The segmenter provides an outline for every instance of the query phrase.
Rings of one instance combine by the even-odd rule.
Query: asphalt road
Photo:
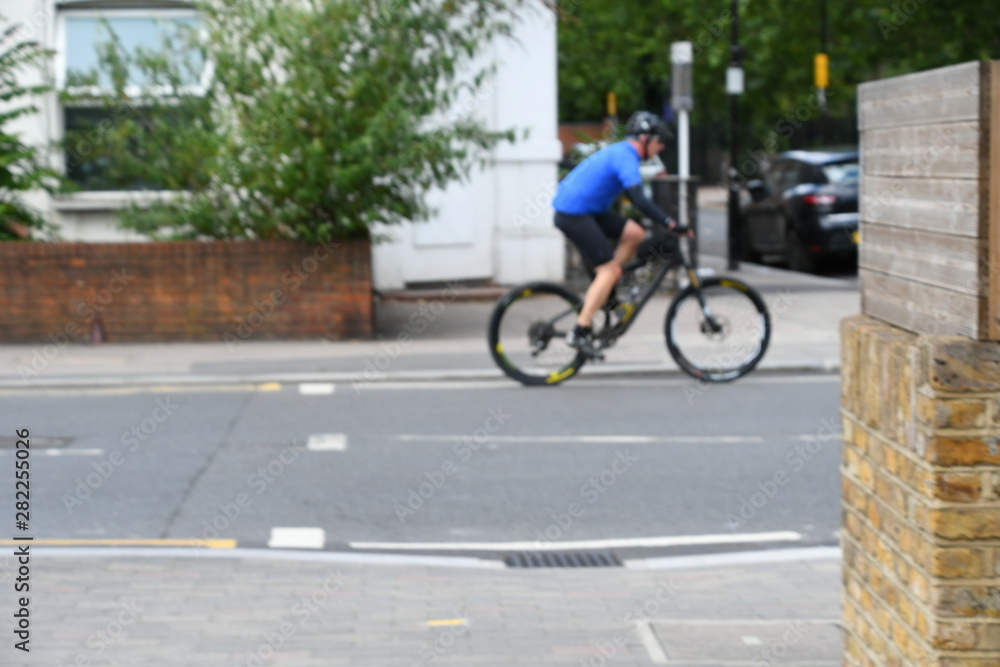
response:
[[[364,550],[491,553],[523,549],[526,542],[549,550],[563,545],[609,549],[628,556],[761,547],[835,543],[839,520],[839,378],[834,375],[783,376],[759,374],[729,385],[700,385],[690,379],[581,379],[554,389],[527,389],[510,382],[369,385],[357,392],[350,385],[177,387],[11,392],[0,397],[0,425],[31,431],[31,526],[35,539],[234,539],[242,546],[282,545]],[[13,431],[0,445],[0,469],[14,469]],[[0,486],[0,507],[14,507],[12,483]]]

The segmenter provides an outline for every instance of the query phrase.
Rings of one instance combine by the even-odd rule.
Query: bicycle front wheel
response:
[[[494,360],[506,375],[526,385],[555,385],[571,377],[586,361],[584,354],[566,344],[565,336],[575,324],[577,313],[582,304],[580,298],[558,285],[546,283],[532,283],[512,289],[498,302],[490,321],[488,333],[489,347]]]
[[[708,278],[701,282],[700,291],[703,301],[699,300],[699,290],[690,285],[677,295],[667,313],[665,323],[666,344],[671,355],[685,373],[700,380],[712,382],[725,382],[734,380],[750,372],[760,361],[766,352],[770,335],[770,318],[764,301],[752,288],[737,280],[729,278]]]

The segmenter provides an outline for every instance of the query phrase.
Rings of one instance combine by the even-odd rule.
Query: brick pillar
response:
[[[859,314],[842,323],[843,517],[845,665],[992,667],[1000,665],[1000,353],[1000,344],[957,337],[922,336]]]

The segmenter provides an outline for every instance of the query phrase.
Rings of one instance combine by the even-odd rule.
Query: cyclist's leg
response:
[[[576,322],[583,327],[590,327],[594,316],[601,307],[607,300],[622,274],[621,266],[617,260],[613,259],[595,268],[595,277],[585,295],[584,301]]]
[[[645,238],[645,229],[638,223],[633,220],[629,219],[626,224],[615,252],[615,258],[619,263],[623,265],[631,261],[635,256],[638,247]]]
[[[598,223],[608,236],[619,240],[614,252],[614,258],[620,265],[624,265],[633,259],[639,245],[645,238],[645,229],[637,222],[631,219],[626,219],[614,211],[609,211],[595,217]]]
[[[578,249],[583,259],[595,272],[595,276],[587,290],[583,305],[576,321],[581,327],[590,327],[594,316],[601,306],[607,299],[621,274],[620,264],[615,260],[609,237],[618,238],[625,223],[624,218],[619,217],[619,221],[606,219],[607,213],[600,216],[584,215],[569,215],[557,212],[555,220],[556,225]]]

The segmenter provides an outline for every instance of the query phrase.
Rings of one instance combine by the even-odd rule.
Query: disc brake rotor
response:
[[[551,326],[544,322],[539,321],[531,324],[528,331],[529,342],[536,351],[540,351],[545,350],[553,334]]]
[[[709,339],[715,341],[725,340],[729,335],[731,331],[731,323],[727,317],[713,316],[715,327],[707,320],[701,323],[701,332]]]

